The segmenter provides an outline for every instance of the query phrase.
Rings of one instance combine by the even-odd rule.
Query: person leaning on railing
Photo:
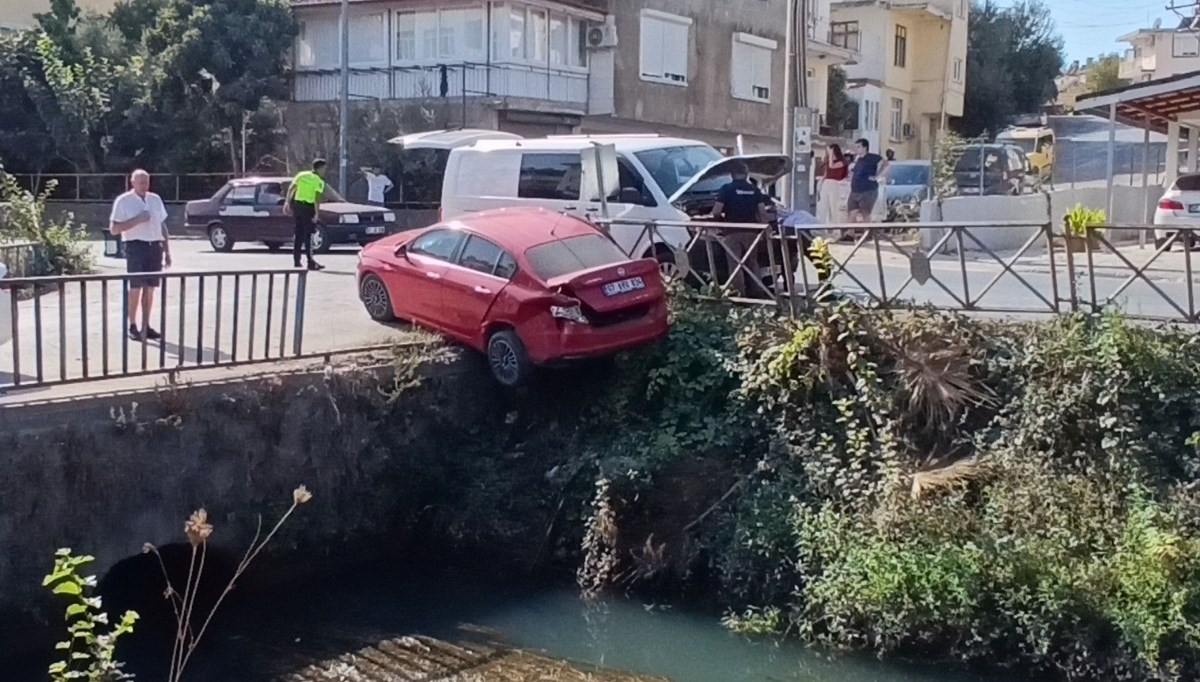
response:
[[[764,210],[771,205],[771,199],[749,180],[749,170],[745,163],[735,162],[731,169],[731,181],[722,187],[718,192],[711,216],[714,220],[731,223],[763,223]],[[745,297],[753,291],[752,283],[759,275],[761,269],[758,248],[751,248],[761,233],[748,230],[727,230],[721,237],[727,248],[726,259],[734,288],[740,296]],[[744,269],[738,271],[739,261],[744,264]]]
[[[311,171],[304,171],[297,174],[290,185],[285,203],[285,211],[294,215],[294,232],[293,259],[295,268],[301,268],[301,250],[306,254],[308,269],[315,271],[325,269],[313,259],[311,240],[319,210],[320,201],[325,189],[324,175],[327,165],[325,160],[318,158],[313,162]]]

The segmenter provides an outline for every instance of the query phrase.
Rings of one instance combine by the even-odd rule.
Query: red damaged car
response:
[[[668,330],[666,293],[654,259],[632,260],[594,226],[573,217],[538,209],[503,209],[481,212],[419,230],[394,235],[368,245],[361,252],[358,273],[359,294],[369,315],[378,322],[402,318],[446,335],[486,354],[493,376],[504,385],[515,386],[527,379],[535,366],[608,355],[661,338]]]

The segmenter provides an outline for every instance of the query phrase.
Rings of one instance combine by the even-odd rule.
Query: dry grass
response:
[[[949,491],[961,488],[974,481],[984,478],[990,474],[990,466],[973,457],[958,461],[943,467],[919,472],[913,475],[912,480],[911,495],[914,500],[919,500],[930,494]]]

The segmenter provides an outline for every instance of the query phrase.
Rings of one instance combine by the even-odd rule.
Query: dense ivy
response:
[[[1186,680],[1200,677],[1200,399],[1200,344],[1190,332],[1136,326],[1116,316],[1071,316],[1040,323],[995,322],[922,310],[893,314],[841,306],[795,320],[681,297],[674,302],[674,329],[664,343],[622,359],[588,395],[586,417],[572,426],[580,471],[593,471],[600,487],[579,488],[585,557],[579,577],[592,593],[607,576],[646,575],[633,548],[654,546],[658,571],[675,570],[679,578],[709,576],[731,611],[726,623],[739,630],[789,632],[832,647],[950,657],[1058,672],[1068,679]],[[680,484],[677,471],[716,461],[722,480],[681,532],[669,498],[653,492]]]

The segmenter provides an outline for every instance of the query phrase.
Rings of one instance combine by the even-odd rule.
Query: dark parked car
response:
[[[293,218],[284,212],[284,202],[291,179],[283,177],[256,177],[232,180],[209,199],[187,202],[184,219],[186,230],[206,234],[213,248],[218,251],[230,251],[237,242],[260,242],[275,250],[293,242]],[[317,218],[317,226],[312,237],[312,247],[315,252],[326,252],[334,244],[355,243],[364,245],[397,231],[395,212],[387,208],[346,202],[328,187]]]
[[[955,179],[959,195],[1020,195],[1026,185],[1026,176],[1031,167],[1027,157],[1019,147],[1002,144],[985,144],[965,147],[963,153],[955,167]]]

